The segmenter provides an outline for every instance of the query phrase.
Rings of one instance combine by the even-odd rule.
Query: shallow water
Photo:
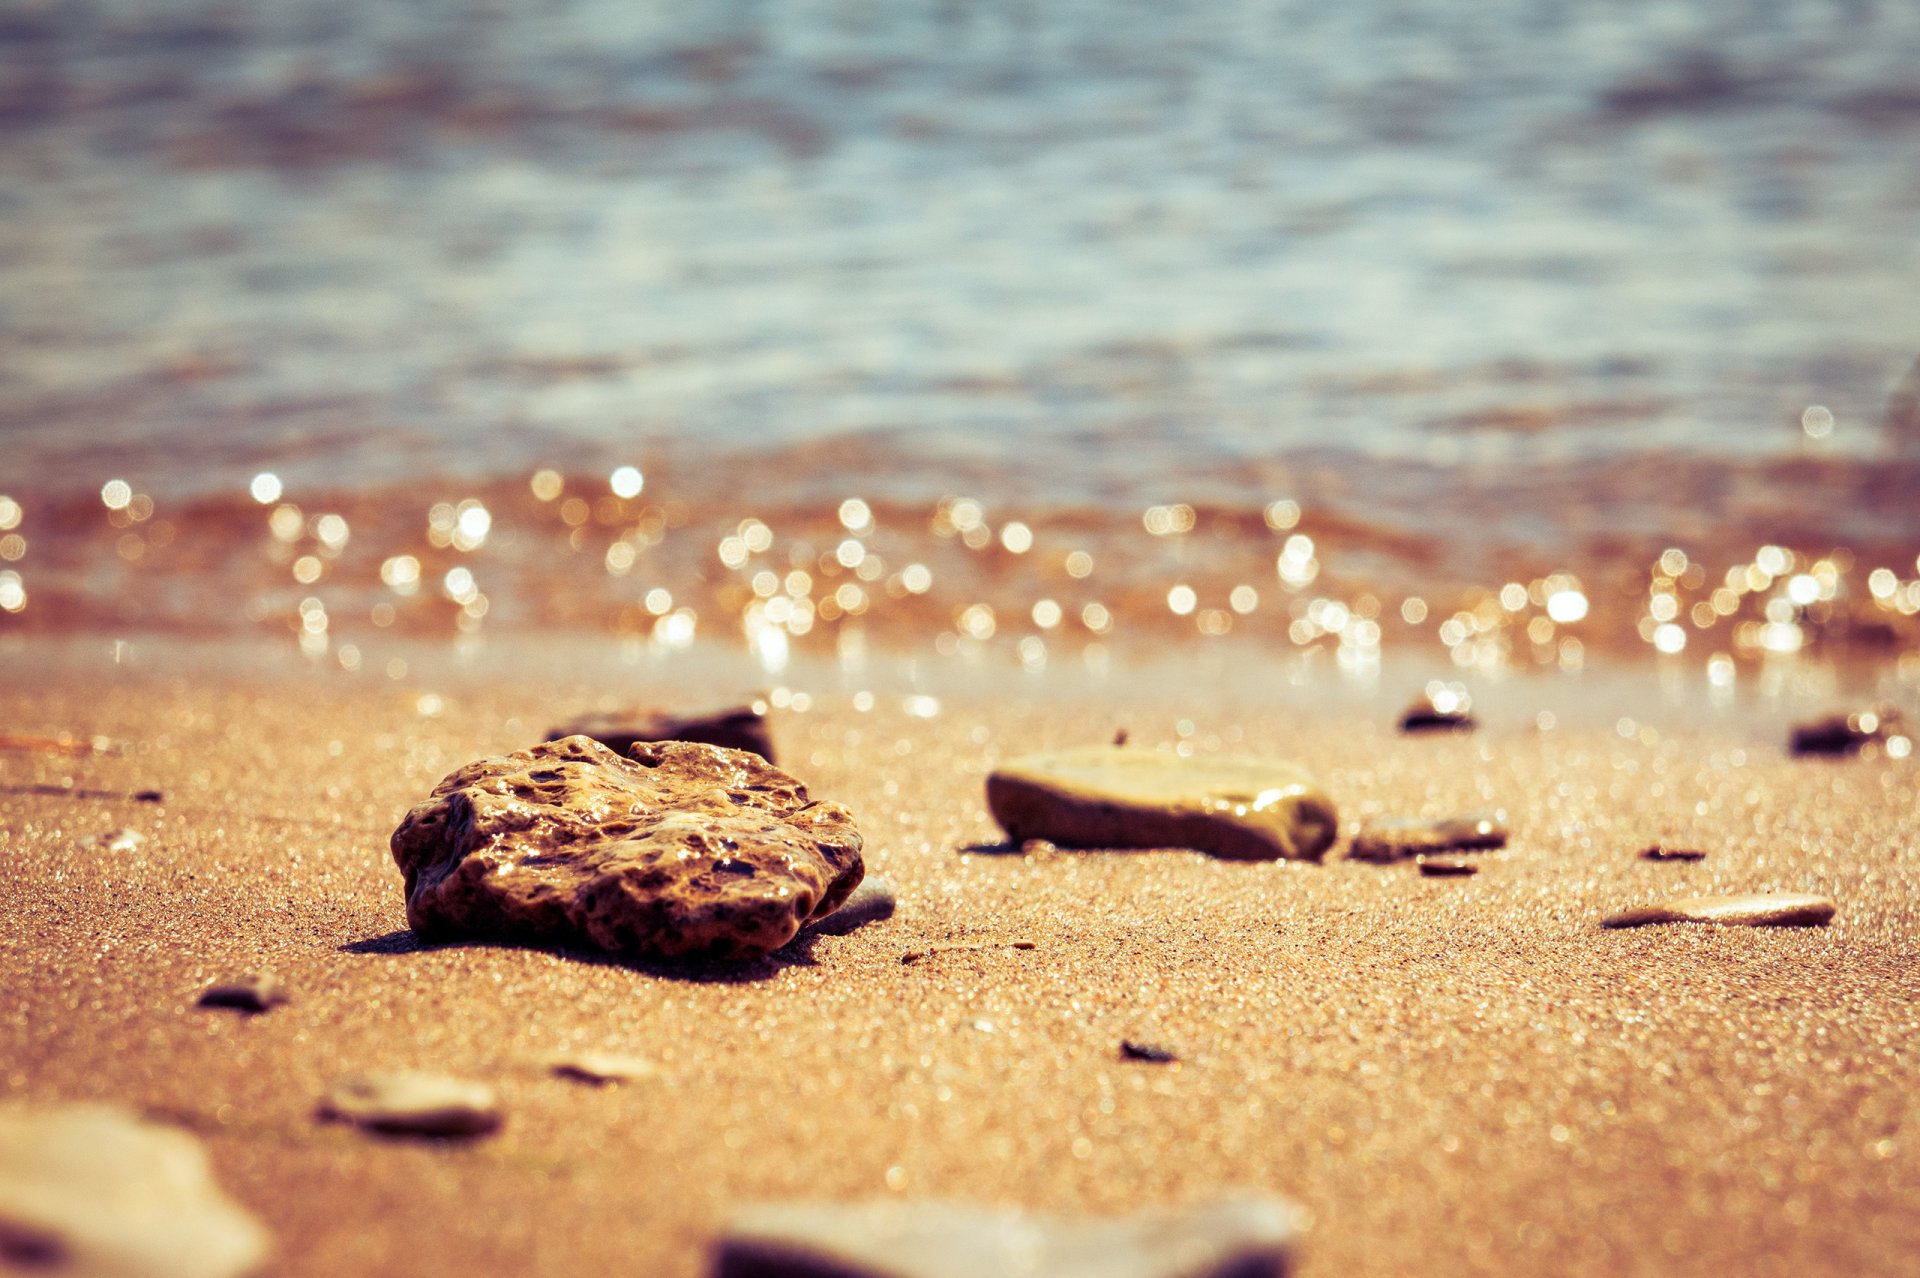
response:
[[[378,592],[372,567],[420,542],[429,506],[474,497],[498,512],[542,465],[588,493],[617,465],[642,468],[665,527],[711,527],[707,543],[569,588],[605,603],[566,614],[603,625],[656,589],[700,595],[713,585],[712,548],[746,516],[830,538],[838,501],[856,494],[923,529],[943,496],[978,499],[995,536],[1012,520],[1037,530],[1036,557],[994,570],[1017,581],[998,611],[1061,593],[1025,567],[1081,547],[1128,571],[1109,590],[1165,622],[1168,591],[1188,583],[1202,596],[1183,627],[1246,584],[1305,609],[1313,590],[1274,579],[1285,536],[1258,518],[1272,500],[1295,500],[1342,602],[1432,597],[1435,624],[1473,589],[1583,573],[1598,615],[1638,643],[1653,558],[1678,546],[1717,578],[1778,543],[1805,569],[1838,551],[1835,596],[1898,629],[1920,608],[1920,413],[1899,391],[1917,350],[1912,284],[1920,275],[1920,10],[1905,4],[1417,4],[1034,4],[626,6],[578,0],[541,4],[144,4],[14,5],[1,23],[0,489],[22,503],[25,549],[7,559],[41,624],[248,625],[251,601],[345,586],[339,574],[290,582],[244,485],[267,469],[307,514],[356,506],[355,547],[392,525],[352,588]],[[475,569],[538,618],[581,547],[499,535]],[[226,539],[129,548],[93,494],[118,477],[170,522]],[[974,568],[936,571],[937,629],[960,635]],[[1195,531],[1144,540],[1148,506],[1197,507]],[[645,523],[640,506],[603,521],[609,542]],[[1868,592],[1873,568],[1894,574],[1895,594]]]

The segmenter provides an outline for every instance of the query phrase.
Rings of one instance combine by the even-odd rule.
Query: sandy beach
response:
[[[660,966],[483,945],[422,948],[409,933],[387,838],[404,811],[458,764],[536,742],[552,724],[597,705],[722,697],[741,690],[734,669],[642,665],[615,686],[529,645],[399,684],[211,653],[117,666],[91,656],[11,654],[3,721],[14,734],[105,736],[124,748],[80,758],[24,749],[0,752],[1,1101],[115,1100],[204,1138],[222,1184],[273,1231],[272,1275],[699,1274],[729,1205],[759,1199],[943,1199],[1112,1215],[1239,1190],[1286,1194],[1311,1211],[1302,1274],[1898,1274],[1920,1250],[1920,1064],[1914,1056],[1920,821],[1911,759],[1789,759],[1778,706],[1695,714],[1641,681],[1637,704],[1562,678],[1506,685],[1476,735],[1409,738],[1392,730],[1400,685],[1336,702],[1244,668],[1170,684],[1146,670],[1088,683],[981,677],[939,689],[938,710],[876,680],[869,710],[840,676],[772,720],[784,767],[856,813],[869,867],[899,890],[897,916],[744,965]],[[1344,818],[1503,813],[1514,839],[1463,880],[1353,862],[1231,864],[1187,852],[1022,852],[1001,845],[981,793],[994,762],[1030,749],[1107,740],[1123,726],[1137,748],[1267,754],[1307,763],[1327,784]],[[507,1112],[499,1134],[465,1144],[380,1137],[316,1119],[318,1098],[343,1073],[383,1067],[443,1070],[493,1083]],[[1659,927],[1603,932],[1605,913],[1672,897],[1748,890],[1825,892],[1840,909],[1825,929]],[[616,1051],[656,1061],[660,1077],[600,1088],[550,1075],[542,1058],[562,1048]],[[256,1017],[194,1007],[209,980],[263,968],[289,984],[293,1002]],[[1656,865],[1636,854],[1658,839],[1697,845],[1705,860]],[[1122,1060],[1123,1038],[1171,1047],[1176,1065]],[[126,851],[91,842],[123,828],[147,837]],[[1547,731],[1527,707],[1568,701]],[[154,787],[161,804],[110,797]]]

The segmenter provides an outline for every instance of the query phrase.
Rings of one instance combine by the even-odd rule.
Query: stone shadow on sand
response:
[[[803,929],[792,941],[763,958],[741,962],[718,960],[677,960],[623,957],[595,951],[496,941],[456,939],[437,943],[423,941],[412,929],[402,929],[337,945],[338,953],[392,956],[462,948],[521,950],[551,955],[588,966],[616,967],[663,979],[705,984],[745,984],[771,979],[789,968],[817,966],[812,950],[819,933]]]

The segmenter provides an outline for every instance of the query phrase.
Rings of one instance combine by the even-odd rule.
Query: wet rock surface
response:
[[[1393,862],[1450,851],[1487,850],[1504,847],[1508,840],[1508,831],[1502,822],[1490,815],[1473,815],[1463,817],[1439,819],[1384,819],[1366,822],[1354,837],[1348,854],[1351,859],[1380,863]]]
[[[763,708],[754,704],[746,704],[689,715],[674,715],[651,711],[617,712],[590,716],[566,727],[556,729],[546,738],[551,742],[577,735],[587,736],[626,756],[635,744],[665,741],[684,741],[752,752],[773,763],[775,755]]]
[[[198,1005],[207,1008],[224,1008],[250,1013],[260,1013],[290,1001],[290,994],[276,977],[263,973],[252,973],[215,981],[199,996]]]
[[[320,1107],[321,1115],[383,1133],[447,1137],[472,1137],[498,1129],[503,1118],[494,1091],[483,1083],[455,1077],[414,1071],[357,1073],[340,1079],[330,1088]]]
[[[1437,856],[1421,856],[1416,859],[1418,872],[1425,877],[1467,877],[1479,873],[1479,865],[1466,857],[1442,855]]]
[[[464,938],[595,949],[621,955],[745,959],[765,955],[792,939],[802,925],[837,910],[862,880],[861,838],[845,808],[811,799],[804,785],[752,753],[681,742],[641,743],[626,760],[589,738],[576,736],[468,765],[445,778],[427,801],[412,810],[391,837],[392,853],[404,874],[409,923],[429,940]]]
[[[1602,927],[1612,929],[1676,923],[1703,923],[1736,926],[1825,926],[1837,912],[1833,900],[1820,895],[1783,893],[1683,898],[1615,913],[1602,920]]]
[[[202,1143],[186,1132],[147,1122],[130,1112],[106,1104],[43,1107],[0,1107],[0,1272],[99,1278],[232,1278],[256,1271],[268,1255],[271,1239],[262,1225],[215,1184]]]
[[[754,1206],[737,1211],[715,1251],[712,1278],[1248,1278],[1280,1278],[1292,1271],[1302,1216],[1297,1208],[1282,1199],[1247,1198],[1110,1220],[1055,1218],[987,1208],[938,1203],[885,1202],[847,1206],[798,1204]]]
[[[1013,842],[1042,838],[1067,848],[1191,848],[1233,860],[1320,859],[1337,834],[1338,820],[1333,804],[1317,781],[1293,765],[1280,761],[1230,757],[1186,758],[1141,750],[1100,746],[1038,754],[1004,763],[989,776],[986,789],[989,809]]]

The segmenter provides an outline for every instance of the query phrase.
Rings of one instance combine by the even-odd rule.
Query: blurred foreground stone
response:
[[[1281,1278],[1291,1272],[1303,1216],[1292,1203],[1272,1198],[1245,1198],[1174,1210],[1153,1211],[1118,1220],[1056,1218],[988,1208],[936,1203],[883,1202],[849,1206],[795,1204],[751,1206],[736,1213],[716,1249],[712,1278]]]
[[[269,1252],[270,1238],[263,1226],[217,1187],[201,1142],[186,1132],[147,1122],[127,1110],[107,1105],[85,1104],[42,1108],[0,1107],[0,1272],[94,1278],[233,1278],[257,1270]]]

